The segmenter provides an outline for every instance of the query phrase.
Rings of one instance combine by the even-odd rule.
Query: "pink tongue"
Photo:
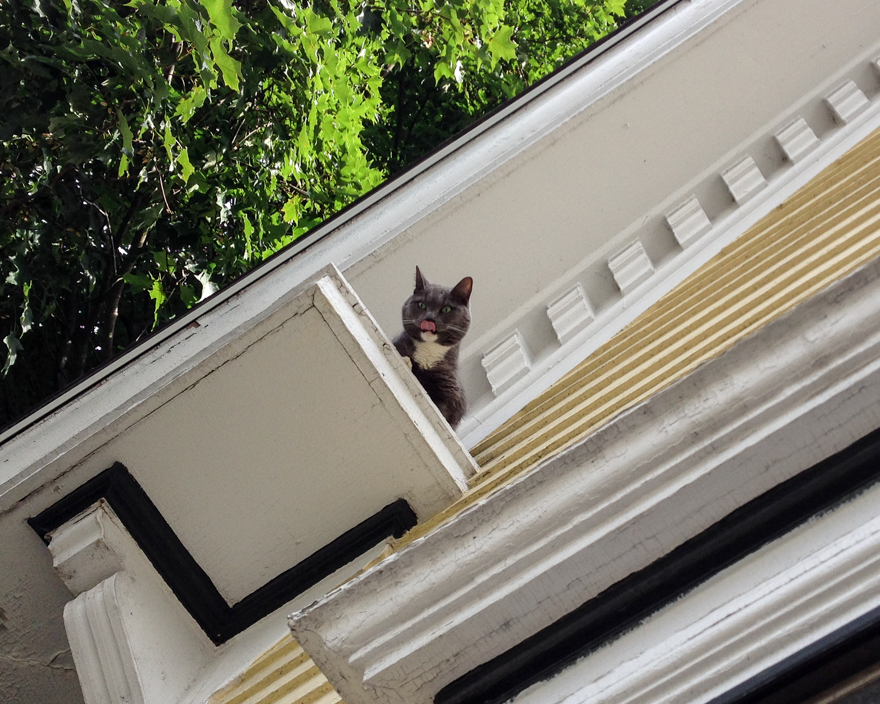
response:
[[[421,322],[421,331],[436,332],[436,326],[434,322],[426,320]]]

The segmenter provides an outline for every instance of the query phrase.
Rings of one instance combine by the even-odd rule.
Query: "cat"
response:
[[[404,302],[402,310],[403,331],[393,341],[398,352],[408,361],[413,373],[453,429],[457,427],[467,410],[466,396],[458,378],[458,360],[460,343],[470,326],[469,302],[473,284],[472,277],[465,277],[451,289],[428,282],[416,266],[415,288],[412,295]]]

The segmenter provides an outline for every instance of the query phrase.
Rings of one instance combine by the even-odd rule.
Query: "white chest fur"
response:
[[[430,369],[443,360],[450,348],[433,341],[414,341],[415,349],[413,355],[413,359],[418,366],[423,369]]]

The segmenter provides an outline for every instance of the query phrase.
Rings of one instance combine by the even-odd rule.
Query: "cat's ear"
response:
[[[465,277],[452,289],[451,294],[466,305],[469,303],[469,299],[472,291],[473,281],[471,277]]]
[[[418,266],[416,266],[415,287],[415,291],[419,291],[424,289],[429,282],[422,275]]]

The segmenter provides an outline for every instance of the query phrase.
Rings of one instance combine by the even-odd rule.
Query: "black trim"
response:
[[[712,700],[709,704],[800,704],[843,683],[860,672],[877,664],[880,659],[880,608],[877,608],[816,642],[721,696]]]
[[[637,626],[644,619],[726,568],[817,515],[851,499],[880,479],[880,433],[878,429],[843,451],[786,481],[739,508],[709,528],[642,570],[620,581],[558,621],[444,687],[435,697],[434,704],[499,704],[510,699],[531,685],[554,676],[569,665]],[[751,704],[752,699],[730,699],[712,704]]]
[[[230,607],[211,581],[128,470],[121,463],[116,463],[38,515],[28,520],[29,524],[48,545],[51,532],[101,499],[106,500],[135,541],[183,605],[215,644],[221,644],[350,562],[391,535],[398,538],[417,523],[416,516],[405,500],[398,499]]]

